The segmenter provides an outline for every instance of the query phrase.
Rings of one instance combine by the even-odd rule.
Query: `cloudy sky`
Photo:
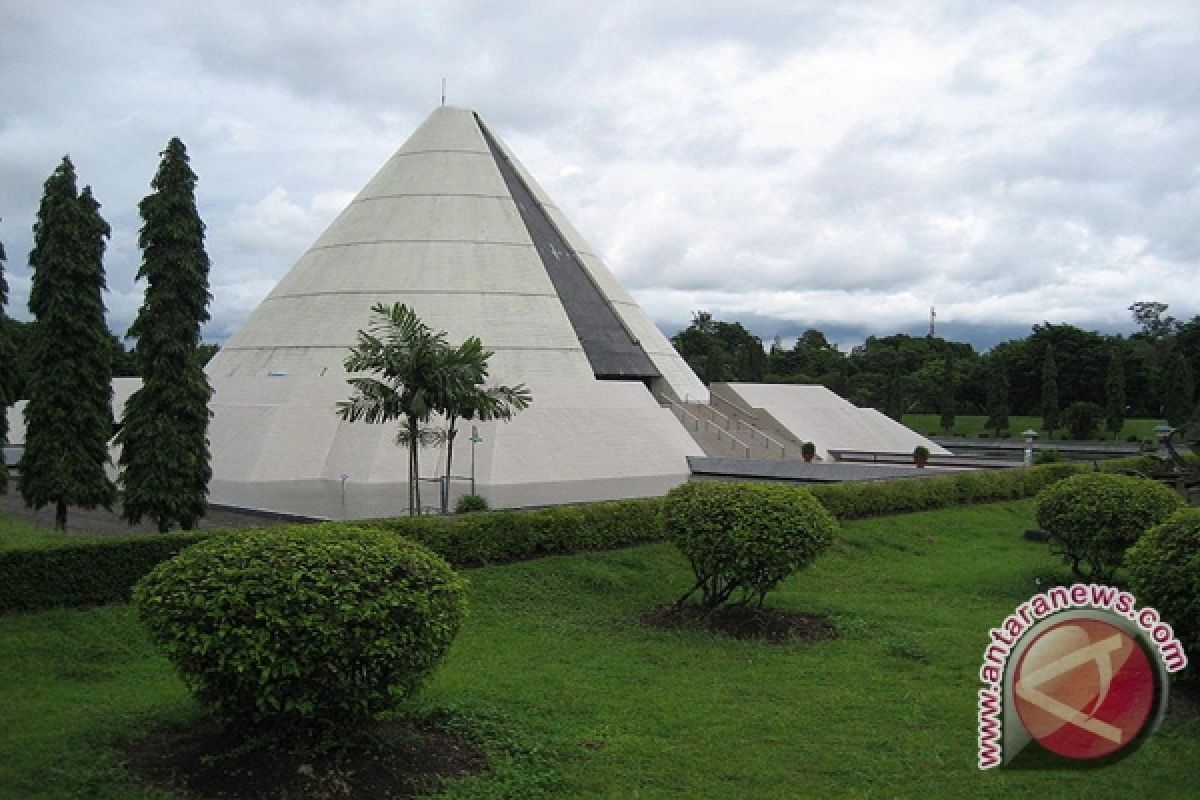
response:
[[[115,231],[106,259],[110,325],[123,334],[140,303],[137,201],[146,194],[165,141],[177,134],[189,145],[213,264],[211,341],[224,340],[435,105],[445,76],[450,104],[473,107],[504,138],[659,325],[671,333],[701,309],[744,323],[767,340],[817,326],[848,346],[868,333],[923,332],[934,305],[940,332],[985,347],[1047,320],[1107,331],[1130,330],[1128,306],[1137,299],[1166,301],[1177,318],[1200,314],[1200,2],[954,0],[663,2],[225,2],[1,0],[0,22],[0,240],[8,247],[9,314],[27,319],[31,230],[44,181],[67,152]]]

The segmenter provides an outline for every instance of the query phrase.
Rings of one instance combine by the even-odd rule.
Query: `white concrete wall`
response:
[[[821,385],[731,383],[729,388],[745,406],[764,409],[800,440],[814,442],[819,458],[830,459],[830,449],[875,451],[910,454],[917,445],[927,446],[931,453],[948,454],[945,449],[875,410],[859,408]]]
[[[129,398],[142,384],[142,378],[119,377],[112,379],[114,422],[119,422],[124,412],[125,405]],[[20,400],[7,408],[8,430],[8,441],[10,445],[23,445],[25,437],[25,425],[24,410],[27,404],[27,400]]]
[[[407,512],[407,452],[393,441],[400,424],[346,423],[335,414],[336,403],[349,397],[352,390],[342,377],[290,376],[223,380],[214,399],[210,438],[214,455],[211,502],[314,516],[359,518]],[[474,452],[477,489],[495,507],[542,505],[660,494],[688,478],[687,456],[703,454],[670,412],[660,407],[640,383],[587,380],[531,382],[533,404],[510,422],[475,423],[483,439]],[[470,421],[460,421],[452,473],[467,477],[471,467]],[[420,455],[422,477],[433,477],[444,472],[445,448],[422,448]],[[428,482],[423,490],[425,504],[436,504],[436,486]],[[454,482],[454,498],[468,490],[467,481]],[[341,475],[348,475],[343,498]]]

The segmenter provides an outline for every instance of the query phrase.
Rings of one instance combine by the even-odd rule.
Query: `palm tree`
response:
[[[447,512],[449,503],[449,486],[457,421],[461,419],[486,421],[511,419],[515,413],[528,407],[532,401],[531,393],[523,383],[512,386],[485,386],[477,384],[461,395],[448,398],[443,411],[447,418],[446,440],[447,452],[445,475],[442,492],[442,510]],[[487,371],[486,363],[492,354],[489,350],[481,352],[484,377]]]
[[[483,347],[474,336],[457,349],[447,345],[445,332],[435,332],[422,322],[412,309],[401,303],[390,306],[378,302],[372,309],[373,316],[367,332],[358,331],[358,342],[343,363],[350,374],[370,372],[379,377],[358,376],[347,379],[356,391],[349,401],[338,403],[336,412],[347,421],[363,420],[373,423],[401,420],[402,429],[397,438],[398,443],[407,446],[409,454],[409,515],[420,514],[419,446],[426,435],[422,430],[433,414],[442,411],[447,404],[447,398],[464,396],[483,380],[486,373],[486,358],[481,362],[474,354]]]

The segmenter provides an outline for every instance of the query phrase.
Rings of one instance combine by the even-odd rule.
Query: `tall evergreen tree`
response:
[[[952,429],[955,423],[956,401],[956,384],[954,372],[954,360],[952,351],[948,346],[944,352],[941,376],[941,381],[939,401],[940,411],[940,423],[942,428],[948,432]]]
[[[1194,407],[1194,378],[1190,367],[1182,354],[1176,351],[1168,360],[1164,381],[1162,404],[1167,423],[1175,428],[1185,426]]]
[[[986,397],[986,409],[988,417],[985,424],[985,428],[992,429],[998,437],[1000,431],[1007,428],[1009,411],[1008,400],[1009,384],[1003,363],[994,360],[989,369]]]
[[[1052,344],[1047,344],[1042,365],[1041,410],[1043,421],[1043,427],[1048,431],[1052,431],[1060,425],[1060,413],[1058,383],[1058,371],[1054,356],[1054,350]]]
[[[8,445],[8,422],[7,411],[14,398],[12,391],[13,386],[15,351],[9,335],[9,327],[6,323],[4,308],[8,298],[8,286],[4,273],[6,255],[2,241],[0,244],[0,449]],[[0,459],[0,492],[6,492],[8,481],[7,463]]]
[[[205,513],[211,468],[207,431],[210,414],[208,404],[212,391],[205,375],[199,350],[201,325],[209,319],[209,259],[204,248],[205,227],[197,211],[194,192],[197,176],[192,171],[184,144],[175,137],[168,144],[151,185],[154,191],[138,205],[144,222],[139,239],[144,259],[137,278],[147,280],[144,302],[128,334],[136,339],[134,352],[144,383],[127,401],[118,440],[122,447],[119,460],[124,491],[123,516],[133,525],[145,516],[154,520],[160,531],[167,531],[176,523],[189,531]]]
[[[1200,401],[1194,408],[1187,424],[1184,434],[1185,439],[1192,447],[1194,451],[1200,443]]]
[[[894,365],[886,372],[883,384],[883,413],[899,423],[906,409],[906,401],[903,390],[903,382],[899,367]]]
[[[27,506],[38,508],[54,503],[56,528],[66,529],[68,505],[111,508],[116,489],[105,472],[112,421],[112,400],[110,354],[102,292],[105,287],[103,255],[110,231],[88,186],[77,193],[75,169],[66,156],[46,182],[34,230],[34,246],[28,261],[33,269],[29,306],[37,321],[32,343],[35,368],[28,377],[25,448],[20,463],[21,491]]]
[[[1120,432],[1124,424],[1126,403],[1124,362],[1120,346],[1114,343],[1111,350],[1105,383],[1105,407],[1106,427],[1109,432],[1115,435]]]

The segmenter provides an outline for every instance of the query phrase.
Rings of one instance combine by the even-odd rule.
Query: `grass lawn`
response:
[[[52,547],[65,542],[82,541],[94,541],[100,536],[75,531],[63,532],[26,522],[0,513],[0,551],[15,549],[22,549]]]
[[[1154,431],[1155,426],[1165,424],[1165,419],[1126,419],[1121,431],[1115,437],[1106,430],[1100,430],[1099,438],[1124,442],[1132,435],[1139,440],[1151,439],[1157,441]],[[904,414],[902,420],[904,425],[925,436],[945,436],[938,414]],[[954,426],[948,435],[953,436],[964,435],[969,438],[978,438],[981,433],[992,435],[992,431],[984,427],[987,415],[956,415]],[[1042,428],[1042,418],[1038,416],[1021,416],[1011,415],[1008,427],[1011,438],[1020,439],[1023,431],[1030,428],[1040,431],[1040,440],[1047,440],[1046,432]],[[1056,439],[1070,439],[1067,428],[1056,428],[1052,435]]]
[[[1133,756],[1104,770],[982,773],[975,767],[977,677],[988,630],[1035,591],[1035,579],[1058,569],[1046,549],[1019,536],[1032,522],[1032,504],[1024,501],[847,523],[831,552],[768,598],[777,607],[831,614],[842,636],[826,643],[773,645],[729,640],[704,632],[650,630],[637,623],[638,613],[673,600],[688,585],[686,565],[673,547],[661,545],[470,570],[471,614],[449,657],[419,701],[426,707],[452,707],[505,723],[514,734],[492,748],[508,749],[495,772],[458,782],[447,791],[451,798],[795,798],[1200,797],[1200,722],[1195,703],[1177,702],[1163,729]],[[0,617],[0,798],[155,798],[135,785],[122,772],[119,747],[153,726],[183,724],[199,713],[169,667],[149,646],[127,605]]]

